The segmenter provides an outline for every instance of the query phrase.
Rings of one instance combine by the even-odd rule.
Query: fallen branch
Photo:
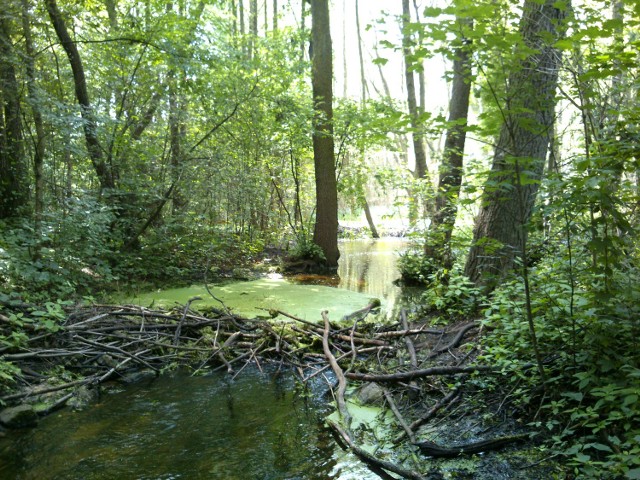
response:
[[[347,428],[350,424],[350,415],[346,406],[344,395],[346,388],[346,380],[342,370],[330,349],[329,342],[330,322],[329,324],[328,312],[325,310],[320,313],[324,321],[323,348],[324,353],[332,369],[338,380],[338,390],[336,396],[336,401],[338,408],[338,410]]]
[[[424,455],[441,458],[449,458],[456,457],[463,454],[473,454],[500,449],[508,445],[528,438],[529,434],[520,434],[479,441],[451,447],[444,447],[430,441],[426,441],[415,443]]]
[[[419,473],[405,469],[393,463],[379,459],[355,445],[348,432],[343,429],[335,422],[329,419],[326,421],[337,433],[343,440],[349,448],[356,456],[369,465],[373,465],[397,474],[404,478],[412,480],[424,480],[424,477]]]
[[[391,382],[406,381],[418,378],[434,375],[449,375],[465,373],[484,372],[496,371],[494,367],[478,365],[472,365],[470,366],[442,366],[391,374],[379,374],[353,373],[347,373],[346,377],[353,380],[376,382],[382,383],[387,382]]]

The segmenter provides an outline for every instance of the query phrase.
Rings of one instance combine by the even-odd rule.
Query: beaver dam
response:
[[[484,390],[486,377],[504,375],[481,359],[482,323],[474,320],[441,326],[401,308],[395,320],[382,325],[367,320],[380,306],[376,300],[338,319],[322,310],[313,320],[275,309],[263,312],[261,318],[247,318],[223,308],[197,308],[196,297],[182,305],[167,309],[127,305],[95,305],[71,308],[57,329],[32,335],[27,347],[2,347],[3,357],[20,369],[19,385],[0,399],[5,406],[0,415],[1,422],[12,427],[0,440],[0,474],[4,478],[170,478],[433,478],[548,478],[551,467],[535,456],[535,437],[511,417],[509,398]],[[1,328],[8,329],[17,317],[5,314],[10,307],[16,315],[28,305],[5,306]]]

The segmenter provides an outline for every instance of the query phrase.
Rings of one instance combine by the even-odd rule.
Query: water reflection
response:
[[[316,275],[298,275],[293,279],[296,283],[328,285],[355,292],[362,293],[371,298],[381,299],[384,310],[378,320],[393,320],[397,318],[400,309],[408,304],[413,297],[420,292],[416,290],[398,286],[394,282],[401,277],[397,262],[399,254],[408,248],[409,242],[403,238],[391,238],[344,240],[340,241],[339,246],[341,255],[337,275],[332,277]]]
[[[118,393],[105,395],[97,405],[85,411],[64,410],[45,418],[37,429],[9,433],[8,437],[0,440],[0,478],[31,479],[100,479],[123,478],[156,479],[182,478],[233,479],[342,479],[347,470],[357,469],[361,478],[377,478],[353,460],[344,464],[343,454],[336,451],[334,441],[322,423],[321,413],[325,403],[316,392],[310,397],[298,395],[291,375],[263,375],[255,369],[248,369],[234,381],[224,374],[195,377],[180,375],[161,377],[147,384],[130,387]]]

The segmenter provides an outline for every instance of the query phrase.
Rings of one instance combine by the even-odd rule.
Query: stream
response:
[[[318,377],[305,389],[287,372],[264,366],[247,368],[233,380],[227,373],[216,372],[194,377],[187,372],[179,372],[129,386],[119,386],[102,393],[98,401],[85,410],[75,411],[67,408],[43,418],[37,428],[13,431],[0,438],[0,478],[5,479],[199,479],[379,479],[354,457],[339,448],[324,426],[323,417],[329,413],[326,382]],[[396,239],[342,241],[339,279],[309,276],[291,281],[277,276],[212,288],[215,296],[224,301],[225,307],[247,315],[264,314],[264,308],[276,308],[314,320],[322,309],[328,308],[335,319],[366,305],[371,297],[379,298],[384,306],[380,315],[390,319],[402,305],[402,291],[391,282],[399,276],[396,265],[397,251],[406,248],[406,242]],[[208,297],[204,287],[147,293],[136,297],[138,304],[161,304],[184,303],[194,295]]]

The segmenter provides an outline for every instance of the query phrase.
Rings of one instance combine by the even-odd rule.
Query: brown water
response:
[[[327,401],[322,400],[323,385],[317,384],[308,393],[298,389],[290,373],[261,373],[256,369],[248,369],[234,380],[222,373],[195,378],[184,374],[169,375],[113,393],[104,394],[98,403],[83,411],[64,410],[43,419],[37,428],[9,433],[8,437],[0,440],[0,479],[199,479],[311,479],[366,478],[371,474],[353,459],[344,457],[322,423]]]

